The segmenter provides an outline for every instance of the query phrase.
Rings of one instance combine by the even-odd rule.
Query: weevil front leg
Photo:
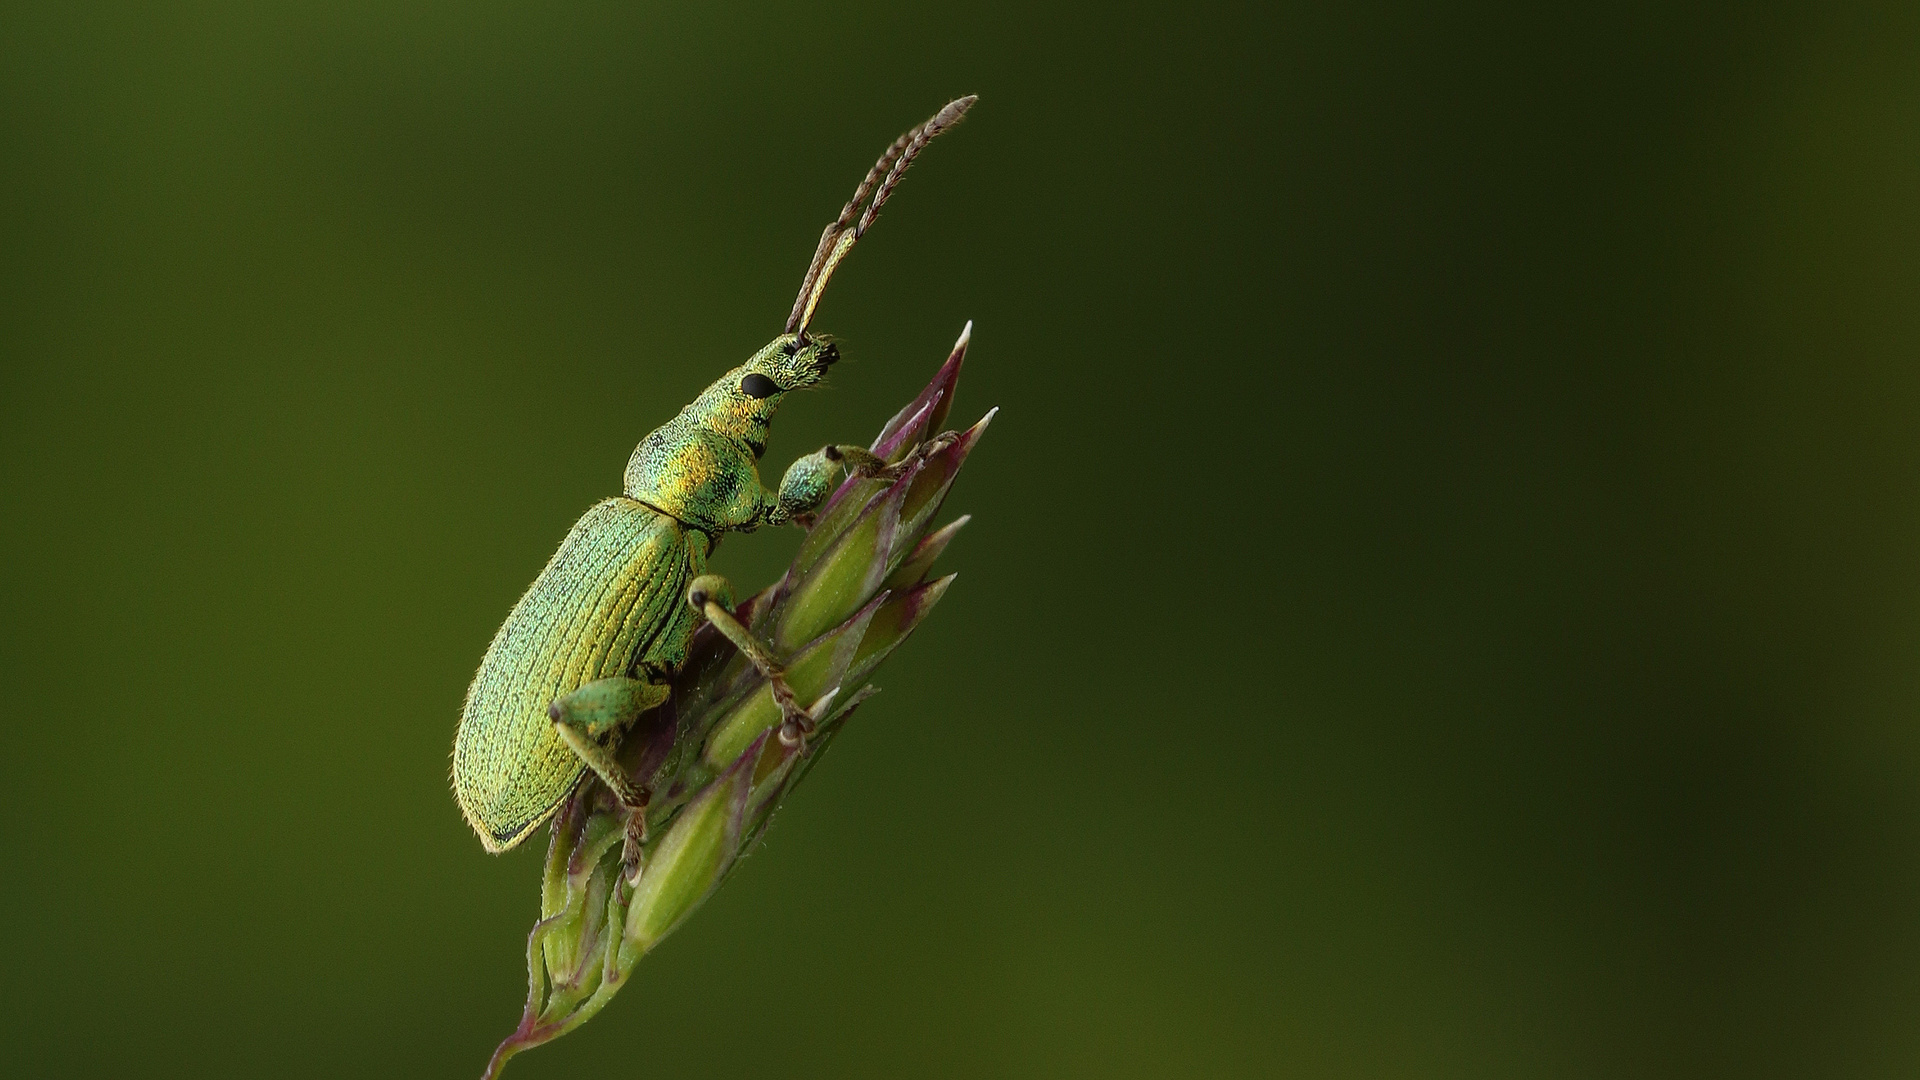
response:
[[[801,706],[786,679],[783,665],[774,657],[772,650],[735,617],[720,600],[731,593],[725,580],[717,575],[703,575],[693,580],[688,593],[688,602],[733,643],[765,678],[782,716],[779,738],[788,746],[796,745],[815,728],[814,718]]]
[[[862,476],[892,481],[905,474],[912,460],[912,456],[894,465],[863,448],[851,445],[830,445],[814,453],[795,460],[785,473],[770,508],[765,511],[764,522],[773,525],[793,523],[810,526],[812,513],[825,501],[837,473],[842,467],[850,467]]]
[[[763,504],[762,515],[765,523],[777,526],[790,523],[811,526],[813,513],[825,500],[842,462],[837,447],[830,446],[811,454],[797,459],[789,466],[770,505]]]
[[[592,681],[550,703],[548,713],[558,735],[606,785],[628,814],[623,859],[628,883],[637,882],[646,834],[646,811],[652,794],[645,786],[635,783],[600,740],[608,732],[629,723],[645,711],[664,702],[671,692],[668,685],[621,676]]]

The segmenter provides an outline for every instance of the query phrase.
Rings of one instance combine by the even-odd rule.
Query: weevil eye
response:
[[[836,343],[829,343],[819,354],[818,360],[821,367],[831,366],[840,359],[840,354]]]
[[[747,396],[757,399],[766,398],[779,391],[779,386],[766,376],[756,372],[745,376],[740,385],[740,391]]]

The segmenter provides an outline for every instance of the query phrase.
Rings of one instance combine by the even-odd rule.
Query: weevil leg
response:
[[[693,581],[688,592],[688,602],[730,640],[766,679],[783,719],[778,737],[788,746],[796,745],[815,728],[814,720],[798,702],[785,677],[784,668],[774,656],[771,649],[748,629],[718,599],[731,593],[726,581],[717,575],[703,575]]]
[[[957,434],[953,432],[942,432],[915,445],[907,455],[897,462],[890,464],[884,459],[861,447],[850,445],[830,445],[821,452],[831,460],[845,462],[863,478],[895,481],[906,475],[916,461],[939,451],[955,441]]]
[[[785,474],[765,516],[766,523],[776,526],[791,523],[810,526],[813,513],[826,499],[840,467],[839,458],[832,456],[833,446],[795,460]]]
[[[850,445],[831,445],[822,452],[831,460],[844,461],[861,476],[869,479],[896,480],[904,475],[912,459],[911,455],[897,464],[890,465],[886,460],[861,447]]]
[[[622,677],[615,677],[588,683],[551,703],[548,712],[557,734],[606,785],[628,814],[623,859],[629,884],[637,880],[646,833],[646,813],[652,791],[633,780],[598,739],[608,731],[627,724],[644,712],[664,702],[671,692],[667,684]]]
[[[834,479],[843,466],[866,478],[893,482],[906,475],[918,460],[949,445],[956,436],[948,431],[921,443],[899,462],[893,464],[861,447],[837,444],[828,445],[815,453],[795,460],[786,473],[764,516],[764,523],[772,525],[797,524],[810,527],[813,522],[813,513],[824,502],[831,491]]]

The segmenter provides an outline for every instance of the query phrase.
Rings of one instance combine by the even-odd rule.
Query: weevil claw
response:
[[[832,705],[842,688],[836,686],[818,698],[809,710],[795,712],[786,716],[780,727],[778,736],[782,744],[790,747],[803,745],[805,738],[816,730],[818,723],[830,713]]]
[[[644,844],[647,838],[646,807],[650,801],[651,791],[642,787],[643,798],[638,806],[629,808],[622,853],[623,870],[622,879],[629,891],[638,884],[645,867]]]

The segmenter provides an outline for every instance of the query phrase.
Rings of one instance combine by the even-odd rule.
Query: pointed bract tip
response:
[[[973,320],[968,320],[965,324],[960,334],[953,347],[953,351],[960,351],[966,349],[970,342],[971,333],[973,328]]]
[[[951,572],[943,576],[924,583],[908,597],[908,614],[904,622],[906,631],[911,632],[918,624],[944,596],[957,576],[957,572]]]
[[[816,721],[824,719],[831,711],[833,702],[840,692],[841,686],[837,685],[823,693],[808,710],[809,715]]]

